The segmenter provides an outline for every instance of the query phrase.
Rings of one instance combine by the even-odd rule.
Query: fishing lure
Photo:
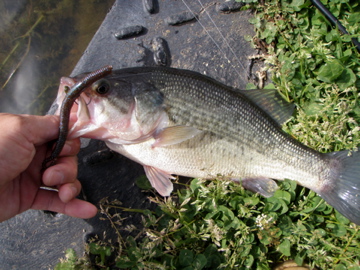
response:
[[[60,111],[60,115],[59,136],[54,148],[50,156],[44,160],[42,166],[43,170],[55,164],[56,160],[59,155],[65,144],[69,129],[69,122],[70,112],[74,102],[87,87],[96,81],[108,75],[112,72],[112,66],[109,65],[94,71],[88,74],[71,88],[66,91],[66,95],[62,103]]]

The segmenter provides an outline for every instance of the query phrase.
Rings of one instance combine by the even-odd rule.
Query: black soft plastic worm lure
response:
[[[49,167],[54,165],[58,156],[63,148],[64,144],[65,144],[69,129],[69,122],[70,112],[74,102],[87,87],[96,81],[106,76],[112,72],[112,66],[109,65],[94,71],[88,74],[81,80],[75,84],[72,88],[68,90],[64,99],[61,106],[60,114],[59,136],[51,155],[45,159],[42,165],[43,171]]]

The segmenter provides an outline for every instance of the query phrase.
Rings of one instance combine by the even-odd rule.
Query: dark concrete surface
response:
[[[186,0],[197,19],[177,25],[167,24],[169,16],[189,12],[182,0],[155,0],[151,1],[133,0],[117,0],[72,73],[74,75],[110,64],[117,68],[136,66],[151,66],[157,63],[171,65],[173,67],[194,70],[205,74],[234,87],[244,88],[247,82],[248,56],[257,53],[243,37],[253,35],[252,26],[247,22],[251,15],[249,11],[222,13],[216,8],[225,1],[201,0],[203,7],[196,0]],[[89,220],[81,220],[58,214],[52,214],[31,210],[0,224],[0,269],[46,269],[53,268],[68,248],[74,248],[78,255],[82,255],[84,243],[95,234],[103,237],[105,231],[108,238],[116,237],[111,225],[107,220],[100,219],[101,214]],[[92,140],[79,154],[79,179],[82,183],[84,198],[97,205],[102,198],[117,199],[123,203],[122,207],[148,209],[154,207],[147,198],[152,192],[142,192],[135,184],[135,179],[144,174],[141,166],[107,149],[104,143]],[[125,28],[138,25],[143,26],[142,31],[124,39],[117,39],[114,35]],[[140,223],[140,215],[128,213],[121,213],[126,219],[123,226]],[[154,3],[153,9],[145,8],[143,2]],[[154,39],[161,37],[164,45],[158,45]],[[212,22],[206,14],[210,14],[217,27]],[[165,56],[166,60],[158,59]],[[154,53],[157,58],[154,62]],[[222,35],[227,41],[222,40]]]

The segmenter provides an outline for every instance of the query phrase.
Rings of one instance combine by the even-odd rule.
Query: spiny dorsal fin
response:
[[[283,99],[276,89],[256,89],[252,90],[244,90],[240,92],[251,100],[262,109],[272,117],[275,121],[281,125],[285,123],[291,116],[293,112],[295,105],[288,102]]]

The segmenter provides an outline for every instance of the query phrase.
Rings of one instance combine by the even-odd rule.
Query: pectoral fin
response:
[[[162,129],[158,134],[154,135],[156,140],[152,147],[163,147],[172,145],[177,144],[190,139],[202,132],[202,131],[193,127],[185,126],[171,126],[173,127],[169,127]]]
[[[274,180],[266,178],[260,178],[250,178],[242,179],[242,186],[246,189],[250,190],[253,192],[258,193],[267,198],[273,196],[273,195],[278,188],[277,184]]]
[[[173,189],[173,185],[171,181],[168,179],[175,179],[172,175],[153,167],[149,166],[144,166],[145,171],[146,175],[150,182],[152,186],[156,189],[159,194],[165,197],[170,195]]]

